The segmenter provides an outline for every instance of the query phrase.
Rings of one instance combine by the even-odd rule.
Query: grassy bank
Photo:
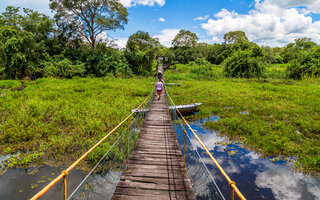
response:
[[[310,81],[295,81],[284,79],[267,79],[254,80],[250,79],[226,79],[220,78],[213,81],[201,81],[188,78],[184,79],[188,75],[184,72],[179,72],[179,70],[169,72],[167,76],[167,82],[183,82],[182,87],[168,88],[169,92],[176,104],[184,104],[202,102],[203,104],[200,109],[199,117],[207,117],[211,115],[217,115],[221,118],[216,122],[208,122],[205,126],[218,130],[232,138],[243,142],[248,146],[266,155],[279,156],[277,155],[292,156],[297,156],[297,167],[306,170],[311,170],[320,171],[320,88],[319,81],[315,80]],[[281,67],[276,66],[275,69],[281,71]]]
[[[57,79],[39,79],[35,81],[24,83],[27,87],[22,90],[15,90],[21,87],[20,81],[0,81],[0,154],[5,155],[20,152],[20,156],[13,156],[7,164],[9,166],[16,166],[18,165],[27,166],[32,163],[41,163],[57,165],[69,163],[77,158],[102,138],[105,134],[111,130],[129,114],[131,113],[131,109],[137,107],[149,94],[153,86],[151,83],[154,79],[137,78],[133,79],[109,78],[84,78],[63,80]],[[104,145],[105,149],[109,146],[108,142]],[[116,137],[111,137],[109,141],[113,141]]]

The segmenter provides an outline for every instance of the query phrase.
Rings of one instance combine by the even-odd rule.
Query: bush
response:
[[[44,63],[45,67],[43,69],[43,76],[46,77],[54,77],[67,78],[71,78],[74,76],[79,76],[81,77],[85,75],[86,71],[85,66],[84,64],[79,62],[78,64],[73,65],[71,61],[70,60],[65,58],[65,59],[62,60],[58,62],[50,61],[52,62],[46,62]]]
[[[306,76],[308,76],[315,77],[313,76],[319,77],[320,75],[320,46],[309,51],[305,51],[298,56],[298,58],[293,60],[290,64],[287,69],[288,77],[291,78],[296,79],[300,79]]]
[[[206,65],[210,63],[204,58],[197,58],[194,62],[199,65]]]
[[[226,76],[231,77],[246,78],[261,77],[264,68],[258,60],[257,58],[253,57],[252,56],[252,51],[247,49],[243,51],[239,49],[230,57],[226,60],[224,72],[225,72]]]
[[[112,53],[108,55],[107,54],[102,57],[104,58],[101,59],[96,67],[95,71],[97,72],[97,76],[101,76],[99,77],[105,76],[109,74],[116,76],[120,76],[121,77],[126,76],[130,76],[133,74],[124,56],[118,53]]]

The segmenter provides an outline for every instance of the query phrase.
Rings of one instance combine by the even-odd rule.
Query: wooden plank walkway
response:
[[[129,159],[128,170],[123,173],[112,198],[114,200],[122,199],[127,200],[132,199],[147,200],[159,199],[163,200],[168,199],[195,199],[192,189],[190,181],[185,170],[183,159],[172,124],[164,90],[160,100],[155,97],[152,103],[139,138],[133,151]]]

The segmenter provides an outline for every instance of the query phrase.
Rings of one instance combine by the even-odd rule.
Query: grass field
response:
[[[0,81],[0,151],[1,155],[13,154],[19,151],[19,156],[12,156],[6,166],[27,166],[32,163],[42,163],[54,165],[59,165],[68,163],[73,161],[92,146],[111,130],[129,114],[131,110],[141,104],[151,91],[153,78],[138,78],[132,79],[110,78],[106,77],[104,78],[80,78],[60,80],[61,79],[40,79],[30,82],[25,82],[26,88],[20,91],[13,89],[21,86],[20,81]],[[110,145],[107,141],[104,145],[105,149]],[[108,139],[112,142],[115,138],[115,136]]]
[[[203,102],[197,118],[207,117],[213,115],[217,115],[221,118],[216,122],[209,122],[204,125],[217,130],[233,139],[242,141],[246,146],[254,149],[266,155],[279,156],[297,156],[296,166],[301,169],[305,170],[320,171],[320,89],[319,80],[309,79],[311,80],[295,81],[284,79],[226,79],[220,78],[213,81],[208,81],[192,79],[187,73],[182,70],[178,66],[177,71],[171,71],[166,74],[167,82],[179,82],[184,84],[180,87],[171,87],[167,89],[176,104],[185,104]],[[281,66],[275,66],[273,70],[281,70]],[[186,66],[181,66],[182,69]]]
[[[54,165],[66,164],[74,160],[87,150],[128,115],[131,109],[137,107],[148,95],[152,88],[153,78],[144,78],[126,79],[107,77],[103,78],[47,79],[41,79],[24,83],[25,88],[21,91],[21,81],[0,80],[0,151],[1,155],[13,154],[19,152],[19,156],[13,156],[6,166],[27,166],[32,163],[42,163]],[[266,68],[267,79],[223,79],[223,66],[208,65],[200,66],[192,65],[178,65],[176,70],[166,72],[166,82],[179,82],[184,84],[180,87],[168,87],[169,92],[176,104],[184,104],[202,102],[198,118],[217,115],[221,118],[216,122],[207,122],[206,126],[217,130],[235,140],[240,140],[247,146],[266,155],[279,156],[297,156],[296,166],[304,170],[320,171],[320,81],[316,79],[297,81],[285,79],[285,65],[273,65]],[[96,161],[110,145],[107,141],[97,153],[91,155],[89,159]],[[116,133],[110,140],[115,141]]]

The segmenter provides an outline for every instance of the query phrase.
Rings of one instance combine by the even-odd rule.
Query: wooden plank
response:
[[[178,184],[172,183],[174,184],[162,183],[156,183],[140,182],[125,180],[126,181],[121,181],[118,183],[118,187],[129,188],[149,189],[156,190],[163,190],[167,191],[171,190],[180,191],[185,191],[185,188],[183,184],[180,184],[184,182],[183,181]]]
[[[156,179],[147,177],[143,177],[127,176],[123,176],[121,180],[129,180],[139,182],[146,182],[158,184],[172,183],[173,184],[180,184],[184,182],[186,182],[190,179],[171,178],[160,178]]]
[[[168,163],[167,160],[158,160],[160,159],[154,160],[153,159],[147,160],[142,159],[136,160],[133,159],[129,160],[129,165],[133,164],[137,164],[152,165],[158,165],[173,166],[177,166],[184,167],[184,162],[179,161],[175,160],[171,161],[173,162]]]
[[[177,198],[172,198],[168,196],[158,196],[160,195],[152,196],[139,196],[129,195],[131,196],[127,195],[117,195],[117,194],[113,196],[113,199],[118,200],[138,200],[136,199],[143,200],[174,200]]]
[[[141,200],[146,199],[150,200],[167,199],[195,199],[190,182],[186,173],[181,151],[176,138],[176,134],[173,128],[168,108],[167,102],[163,92],[161,100],[154,99],[150,107],[145,121],[141,130],[139,138],[128,161],[128,170],[123,173],[112,198],[114,200],[118,199],[125,200],[137,199]]]
[[[156,165],[152,165],[136,164],[131,164],[129,163],[130,166],[129,167],[130,171],[132,169],[142,169],[153,170],[151,169],[158,170],[156,169],[163,170],[167,170],[172,169],[177,170],[182,168],[179,166],[173,166],[161,165],[163,166]]]
[[[143,197],[153,197],[151,198],[160,197],[157,199],[191,199],[193,198],[189,198],[184,191],[173,191],[155,190],[140,189],[132,188],[127,188],[117,187],[114,193],[114,194],[119,195],[133,196],[137,197],[132,199],[139,199],[139,200]]]

